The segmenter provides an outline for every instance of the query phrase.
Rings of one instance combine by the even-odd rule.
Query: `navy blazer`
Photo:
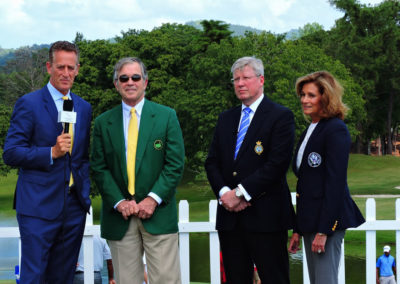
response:
[[[335,118],[329,119],[322,119],[318,124],[311,135],[305,148],[300,167],[296,168],[297,153],[307,131],[304,131],[298,143],[293,161],[293,170],[298,178],[296,190],[297,191],[296,230],[300,233],[320,233],[331,234],[336,230],[343,230],[352,227],[357,227],[365,221],[361,213],[351,197],[349,191],[347,183],[347,170],[351,141],[349,133],[345,124],[341,119]]]
[[[56,106],[46,86],[41,89],[23,96],[16,102],[11,119],[10,125],[4,146],[3,158],[5,163],[19,168],[19,174],[16,189],[15,201],[17,213],[52,220],[61,214],[63,207],[64,195],[68,186],[71,171],[72,171],[78,197],[83,208],[88,212],[90,205],[89,157],[88,152],[90,138],[91,108],[90,104],[74,94],[70,92],[74,105],[74,110],[77,114],[74,136],[72,155],[67,154],[63,157],[53,160],[53,165],[50,164],[51,152],[51,147],[56,144],[56,140],[63,130],[62,124],[57,122],[58,115]]]
[[[294,220],[294,212],[286,179],[286,174],[292,155],[294,136],[294,119],[291,111],[275,103],[264,97],[255,113],[235,161],[234,154],[241,111],[241,105],[222,113],[219,117],[205,166],[208,179],[217,199],[219,199],[219,191],[225,185],[232,189],[241,183],[251,197],[251,206],[238,213],[228,211],[218,204],[216,230],[231,230],[238,225],[244,230],[256,232],[273,232],[285,230],[292,228]]]

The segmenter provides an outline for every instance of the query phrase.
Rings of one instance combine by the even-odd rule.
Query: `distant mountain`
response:
[[[288,40],[295,40],[299,38],[300,36],[300,30],[298,29],[292,29],[287,32],[286,33],[285,39],[286,38]]]
[[[262,32],[262,30],[259,30],[251,27],[239,25],[228,24],[229,26],[229,30],[233,32],[232,35],[233,36],[243,36],[247,30],[248,31],[253,32],[258,34]],[[187,25],[192,26],[200,30],[204,29],[200,23],[203,20],[198,20],[196,21],[191,21],[184,23]]]
[[[0,66],[5,66],[7,62],[15,57],[15,52],[19,49],[24,48],[28,48],[32,50],[39,50],[45,48],[49,48],[50,46],[50,44],[41,44],[39,45],[35,44],[31,46],[29,46],[21,47],[17,49],[2,49],[0,46]]]
[[[2,49],[0,46],[0,66],[4,66],[8,60],[14,58],[14,50],[12,49]]]

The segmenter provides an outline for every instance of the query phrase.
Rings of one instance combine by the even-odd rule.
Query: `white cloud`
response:
[[[308,23],[316,22],[328,29],[333,26],[335,20],[343,15],[329,4],[327,0],[208,0],[67,0],[0,0],[0,24],[2,28],[0,35],[0,46],[4,48],[15,48],[26,45],[49,43],[60,39],[73,40],[77,31],[83,33],[84,37],[91,40],[112,38],[129,29],[145,29],[150,30],[164,23],[183,23],[195,20],[220,20],[228,23],[244,25],[277,33],[281,33],[301,27]],[[370,3],[374,5],[382,1],[376,0],[361,0],[362,3]]]
[[[268,7],[270,11],[273,16],[278,17],[287,12],[290,8],[296,1],[294,0],[282,0],[278,1],[266,1]]]

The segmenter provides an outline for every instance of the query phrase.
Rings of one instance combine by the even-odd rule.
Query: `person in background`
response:
[[[343,121],[347,108],[342,102],[343,89],[337,80],[329,73],[325,71],[319,71],[299,78],[296,83],[296,91],[301,103],[303,114],[310,119],[311,123],[301,136],[297,145],[293,162],[293,170],[298,179],[296,190],[296,225],[289,246],[289,251],[294,254],[299,249],[300,241],[300,235],[303,235],[309,274],[311,284],[333,284],[338,283],[338,270],[341,252],[341,245],[347,228],[356,227],[365,222],[363,217],[350,195],[347,183],[347,170],[351,141],[348,129]]]
[[[101,236],[108,240],[113,260],[116,282],[120,284],[142,284],[144,280],[144,269],[142,257],[145,252],[150,284],[176,284],[181,282],[178,241],[178,225],[175,193],[183,172],[184,164],[184,146],[182,134],[178,119],[174,110],[145,99],[145,95],[148,79],[146,67],[139,58],[127,57],[117,62],[114,69],[114,84],[122,99],[122,103],[96,118],[93,134],[91,165],[94,180],[102,197]]]
[[[287,249],[288,229],[292,228],[294,220],[294,211],[286,178],[286,173],[292,157],[294,138],[294,117],[290,110],[271,101],[264,94],[264,66],[260,59],[253,57],[242,57],[237,60],[231,68],[234,91],[241,104],[220,114],[205,164],[208,179],[215,195],[219,201],[216,224],[222,253],[227,283],[232,284],[252,284],[255,264],[262,283],[289,283],[289,262]]]
[[[25,95],[16,101],[4,147],[3,157],[5,164],[19,168],[14,200],[22,246],[20,274],[20,282],[25,284],[36,283],[72,284],[87,214],[90,207],[89,147],[92,112],[90,104],[70,91],[79,70],[79,51],[75,44],[65,41],[57,41],[49,48],[49,60],[46,65],[50,78],[48,84],[41,89]],[[67,104],[76,115],[75,123],[65,124],[58,122],[58,116]]]
[[[261,281],[258,274],[256,266],[254,266],[254,273],[253,280],[253,284],[261,284]]]
[[[115,284],[113,267],[110,249],[105,239],[102,238],[98,235],[93,235],[93,254],[94,254],[93,258],[94,278],[94,284],[102,284],[102,280],[101,273],[103,266],[104,260],[106,261],[108,274],[108,284]],[[80,250],[76,271],[73,284],[84,284],[84,266],[83,243]]]
[[[376,265],[376,283],[379,284],[396,284],[395,278],[396,274],[396,266],[395,259],[394,257],[390,255],[390,246],[386,245],[385,245],[383,249],[384,254],[378,258]]]

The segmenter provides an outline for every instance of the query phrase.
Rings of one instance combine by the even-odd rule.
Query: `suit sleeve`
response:
[[[164,202],[168,203],[175,195],[176,188],[178,185],[182,176],[184,165],[184,158],[185,156],[184,145],[181,128],[178,119],[174,110],[169,111],[166,133],[166,137],[164,163],[162,170],[158,178],[155,182],[150,191],[159,196]]]
[[[219,134],[222,116],[220,115],[216,126],[209,150],[208,156],[207,156],[205,164],[206,173],[212,189],[217,199],[219,199],[219,192],[221,188],[227,185],[224,179],[218,162],[222,159],[219,155],[221,155],[221,151],[218,151],[219,139]]]
[[[294,118],[292,112],[287,110],[281,112],[279,116],[277,116],[271,130],[271,141],[266,153],[268,155],[264,164],[252,174],[246,177],[240,182],[250,196],[255,197],[259,196],[264,193],[266,189],[273,189],[285,176],[291,160],[294,142]]]
[[[34,113],[33,112],[35,106],[33,106],[23,97],[17,101],[11,119],[10,125],[4,146],[3,158],[5,163],[11,166],[35,169],[41,169],[45,170],[50,167],[51,149],[53,145],[43,146],[40,147],[31,143],[31,138],[35,129]]]
[[[105,152],[106,144],[105,142],[104,131],[102,131],[102,124],[100,120],[96,119],[94,128],[93,133],[93,137],[91,153],[91,161],[90,159],[93,180],[97,186],[99,191],[101,194],[103,202],[104,202],[105,210],[113,210],[115,204],[121,200],[125,199],[118,185],[115,181],[109,169],[106,161]]]
[[[335,224],[340,219],[342,208],[347,190],[347,171],[350,147],[351,140],[350,139],[349,133],[344,123],[332,125],[331,126],[325,138],[325,143],[326,155],[325,159],[326,167],[324,183],[324,192],[321,210],[321,214],[319,219],[318,232],[327,234],[331,234],[334,230]]]

